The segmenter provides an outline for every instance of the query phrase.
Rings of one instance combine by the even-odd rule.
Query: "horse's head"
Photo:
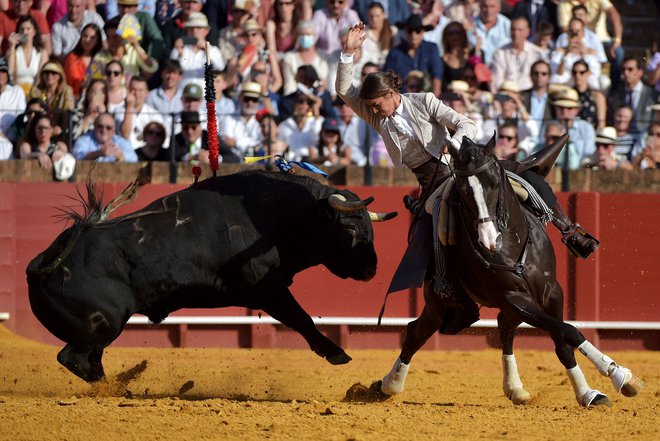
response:
[[[504,172],[494,154],[495,134],[486,145],[479,145],[464,136],[460,150],[448,143],[450,153],[454,160],[455,174],[455,187],[460,196],[462,209],[461,216],[467,216],[466,220],[473,220],[477,228],[479,244],[490,253],[499,253],[502,246],[502,236],[499,229],[506,227],[506,214],[501,202],[503,188]]]

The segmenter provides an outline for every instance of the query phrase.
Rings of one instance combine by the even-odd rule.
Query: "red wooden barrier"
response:
[[[660,214],[660,195],[574,193],[560,195],[560,199],[588,230],[601,239],[603,245],[589,261],[576,261],[561,243],[557,230],[548,227],[556,249],[559,279],[566,296],[566,319],[583,321],[660,321],[660,311],[656,298],[659,271],[656,257],[660,244],[660,231],[656,220]],[[27,296],[25,269],[30,260],[49,245],[65,226],[52,217],[58,213],[58,207],[76,205],[70,198],[76,195],[75,186],[68,184],[38,183],[0,184],[0,311],[11,314],[5,326],[21,335],[41,341],[60,344],[32,316]],[[377,199],[369,208],[375,211],[399,210],[401,216],[391,221],[374,225],[376,247],[379,258],[378,274],[369,284],[339,279],[322,266],[297,274],[292,290],[300,303],[314,317],[344,316],[351,317],[376,317],[391,277],[405,248],[405,239],[410,219],[401,202],[403,196],[413,189],[402,187],[351,187],[362,197],[373,196]],[[223,326],[191,325],[165,326],[129,326],[117,341],[116,345],[266,347],[307,347],[297,334],[279,325],[232,325]],[[322,327],[330,337],[349,347],[398,348],[403,328],[385,327],[381,328],[343,325]],[[608,349],[660,349],[659,331],[603,330],[582,330],[586,335]],[[453,349],[498,346],[494,329],[477,329],[451,337],[435,335],[425,347]],[[390,295],[385,317],[414,317],[421,311],[423,300],[420,293],[414,290]],[[119,210],[120,215],[141,208],[154,199],[184,187],[159,184],[142,187],[136,201]],[[552,348],[550,339],[537,330],[521,330],[516,346]],[[230,316],[255,315],[259,312],[240,308],[226,308],[214,310],[182,310],[175,315],[213,315]],[[125,184],[108,184],[103,187],[108,199],[120,192]],[[497,311],[482,308],[482,318],[494,319]]]

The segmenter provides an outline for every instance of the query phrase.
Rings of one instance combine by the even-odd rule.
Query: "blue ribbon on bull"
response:
[[[315,173],[320,174],[326,178],[328,177],[328,174],[311,164],[301,161],[293,161],[289,162],[278,154],[275,158],[275,164],[282,172],[289,173],[296,173],[291,164],[297,165],[299,167],[304,169]]]

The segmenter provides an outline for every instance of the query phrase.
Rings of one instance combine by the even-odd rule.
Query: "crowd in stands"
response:
[[[54,169],[56,177],[67,180],[72,161],[209,161],[207,118],[218,118],[220,162],[243,162],[245,157],[278,154],[288,159],[326,165],[390,165],[381,137],[335,95],[335,78],[342,44],[349,27],[361,21],[367,25],[366,41],[354,56],[356,87],[368,73],[390,69],[402,77],[405,93],[433,93],[448,105],[478,123],[478,142],[486,142],[497,132],[497,156],[519,161],[568,132],[572,138],[557,163],[565,168],[639,169],[660,167],[660,43],[649,36],[649,52],[644,63],[622,50],[622,18],[610,0],[73,0],[0,0],[0,159],[36,159],[43,169]],[[206,115],[204,74],[208,54],[214,69],[216,115]]]

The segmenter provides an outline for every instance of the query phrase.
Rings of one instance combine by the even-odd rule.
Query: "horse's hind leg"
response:
[[[568,356],[569,350],[561,347],[560,342],[577,349],[591,361],[602,375],[609,377],[615,389],[628,397],[633,396],[640,392],[643,387],[643,382],[633,375],[630,370],[617,364],[612,359],[595,348],[576,328],[541,310],[538,305],[529,300],[516,295],[508,300],[507,311],[517,316],[530,325],[545,330],[550,333],[558,348],[557,353],[567,370],[577,367],[573,355]],[[568,373],[574,372],[575,377],[570,381],[580,380],[581,374],[576,370]]]
[[[442,316],[438,312],[444,312],[443,308],[438,302],[437,297],[427,296],[425,295],[426,303],[420,317],[408,324],[401,352],[388,374],[383,378],[380,390],[387,395],[394,395],[402,392],[412,358],[416,352],[420,349],[433,334],[438,331],[442,323]],[[431,284],[425,282],[424,288],[426,294],[427,287]]]
[[[515,330],[521,321],[501,311],[497,316],[499,334],[502,347],[503,385],[504,395],[515,404],[527,404],[531,398],[530,394],[525,390],[518,372],[516,360],[513,351],[513,342],[515,334]]]

